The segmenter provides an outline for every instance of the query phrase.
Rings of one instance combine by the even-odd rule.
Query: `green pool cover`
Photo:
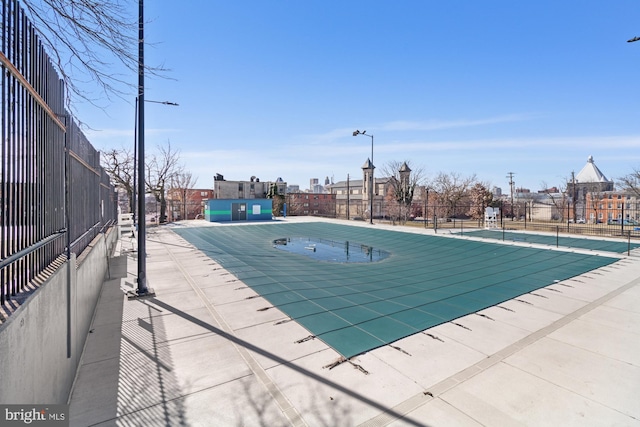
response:
[[[266,299],[342,355],[348,358],[387,344],[429,328],[478,311],[551,284],[615,262],[617,258],[538,249],[460,239],[326,223],[282,223],[223,227],[178,228],[174,231],[216,261]],[[273,241],[307,237],[314,242],[324,239],[351,251],[386,251],[390,256],[374,262],[333,262],[312,258],[313,244],[307,247],[307,254],[279,250]],[[317,245],[315,252],[324,251],[324,245]]]
[[[533,243],[554,246],[604,251],[617,253],[621,253],[638,248],[640,244],[623,241],[616,241],[597,239],[588,239],[573,237],[559,236],[548,234],[538,234],[515,232],[496,230],[476,230],[462,233],[466,236],[485,238],[498,240]]]

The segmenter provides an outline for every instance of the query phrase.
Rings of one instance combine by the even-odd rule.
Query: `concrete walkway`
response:
[[[425,331],[331,367],[340,355],[317,339],[303,340],[310,333],[275,309],[261,310],[270,305],[257,295],[214,262],[173,233],[170,227],[148,228],[147,269],[150,285],[158,296],[129,301],[124,293],[135,288],[135,241],[124,235],[110,264],[110,278],[105,281],[70,402],[71,426],[436,426],[640,426],[640,256],[631,254],[614,264]],[[211,225],[200,221],[180,226]]]

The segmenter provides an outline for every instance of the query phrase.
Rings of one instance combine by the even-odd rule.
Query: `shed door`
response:
[[[246,203],[232,203],[232,221],[245,220],[247,219],[247,216]]]

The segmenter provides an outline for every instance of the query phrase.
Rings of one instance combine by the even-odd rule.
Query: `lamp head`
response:
[[[357,135],[361,133],[359,132],[361,131],[357,130],[353,132],[353,136],[357,136]]]
[[[640,40],[640,37],[637,37],[637,36],[633,38],[628,40],[627,42],[635,42]]]

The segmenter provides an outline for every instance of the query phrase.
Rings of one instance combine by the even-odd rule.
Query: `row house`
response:
[[[640,223],[640,198],[635,194],[624,191],[606,191],[598,193],[593,192],[586,195],[586,213],[585,220],[589,223],[596,223],[619,224],[624,222],[629,225],[636,225]]]

